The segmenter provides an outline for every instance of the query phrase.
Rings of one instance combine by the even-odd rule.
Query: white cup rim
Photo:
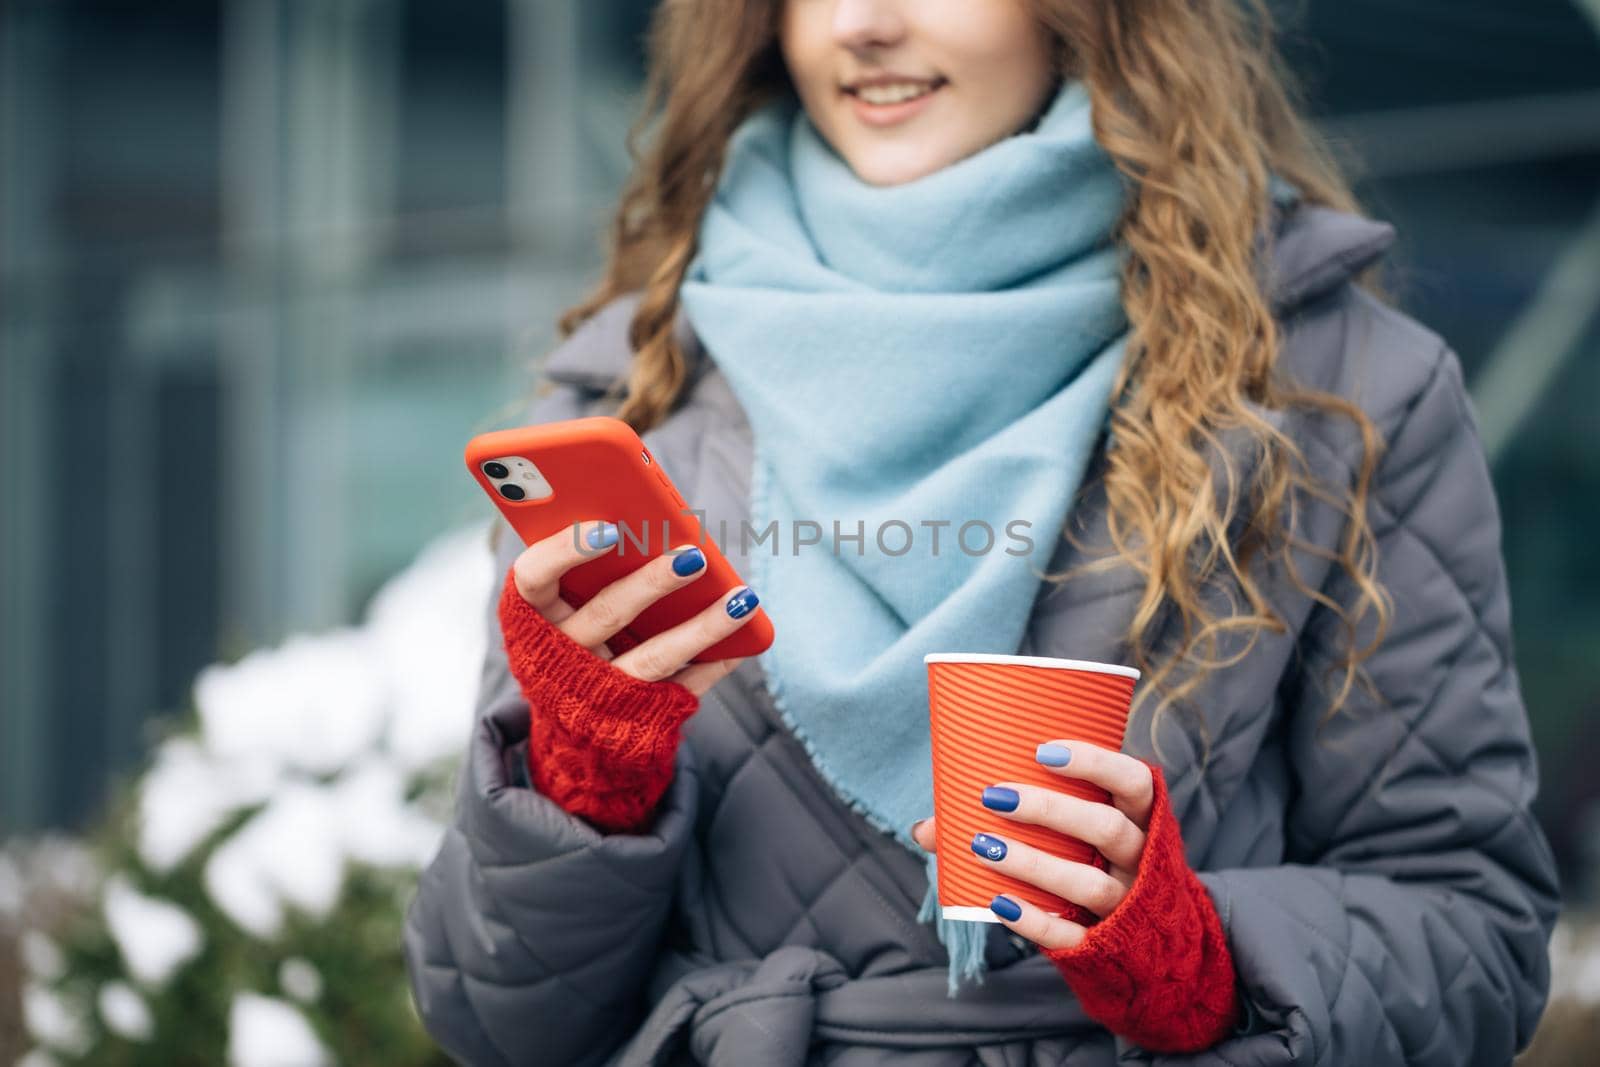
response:
[[[986,906],[952,906],[941,906],[941,914],[944,919],[963,921],[993,923],[997,924],[1001,921],[991,908]],[[1059,912],[1046,912],[1052,915],[1060,916]]]
[[[1137,681],[1142,675],[1138,669],[1124,665],[1051,657],[980,653],[929,653],[924,656],[924,664],[941,663],[972,663],[1020,665],[1108,674],[1131,678]]]

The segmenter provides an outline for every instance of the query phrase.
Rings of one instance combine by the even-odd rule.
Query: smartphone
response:
[[[575,523],[603,519],[618,524],[619,542],[603,553],[581,546],[594,557],[569,569],[559,584],[562,597],[576,608],[609,584],[678,546],[695,545],[705,553],[707,567],[703,575],[652,603],[607,643],[618,654],[684,621],[744,584],[712,539],[703,535],[700,521],[633,429],[625,421],[605,416],[594,416],[487,433],[474,437],[465,448],[467,468],[526,545],[561,531],[575,537]],[[693,657],[693,663],[755,655],[769,647],[775,637],[771,622],[759,604],[753,617],[732,634]]]

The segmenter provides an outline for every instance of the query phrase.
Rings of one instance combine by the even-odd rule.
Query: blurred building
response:
[[[553,318],[595,278],[607,209],[625,171],[624,135],[642,69],[637,46],[649,5],[525,0],[455,5],[353,0],[130,3],[23,0],[0,6],[0,317],[5,359],[0,388],[3,632],[0,672],[0,829],[82,821],[103,802],[106,771],[131,765],[150,715],[183,707],[195,668],[299,629],[340,623],[431,534],[485,512],[460,462],[463,442],[527,388],[526,365],[555,341]]]
[[[172,0],[158,5],[82,0],[12,0],[0,9],[0,831],[84,823],[104,802],[109,774],[134,762],[153,717],[184,707],[194,670],[290,632],[352,620],[370,591],[434,532],[489,512],[460,467],[461,445],[526,390],[529,365],[555,342],[554,318],[595,280],[608,211],[628,166],[623,139],[636,102],[647,0],[500,0],[458,6],[389,0]],[[1397,298],[1462,354],[1503,502],[1523,681],[1545,759],[1544,813],[1559,841],[1582,806],[1577,722],[1600,702],[1600,564],[1588,541],[1600,518],[1600,441],[1591,412],[1600,395],[1600,0],[1284,0],[1289,58],[1309,84],[1313,112],[1367,169],[1359,191],[1374,214],[1399,226]]]

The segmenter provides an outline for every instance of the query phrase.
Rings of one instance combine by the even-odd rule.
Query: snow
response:
[[[1573,972],[1568,994],[1581,1004],[1590,1005],[1600,1004],[1600,946],[1592,936],[1587,949],[1577,960]]]
[[[16,863],[9,854],[0,853],[0,919],[14,918],[20,914],[24,901],[24,893],[22,875]]]
[[[351,859],[375,866],[422,868],[437,850],[444,832],[444,827],[405,802],[406,781],[398,767],[380,758],[372,758],[352,769],[333,791],[331,801],[337,814],[345,851]]]
[[[295,908],[320,921],[328,916],[337,902],[350,862],[383,867],[420,868],[436,849],[444,829],[404,802],[405,781],[398,770],[376,755],[361,762],[331,786],[293,780],[280,787],[265,806],[213,852],[202,875],[209,897],[232,921],[261,940],[278,937],[287,909]]]
[[[278,975],[279,985],[291,996],[300,1002],[308,1004],[320,999],[323,989],[323,983],[320,973],[310,962],[300,957],[289,957],[280,964]]]
[[[370,634],[348,628],[312,635],[293,635],[278,648],[255,650],[233,665],[205,667],[193,687],[204,743],[212,755],[224,761],[262,759],[279,769],[296,769],[316,774],[331,774],[376,743],[384,724],[385,693]]]
[[[1585,1006],[1600,1005],[1600,925],[1592,917],[1575,920],[1564,918],[1558,921],[1550,940],[1551,980],[1549,998],[1551,1003],[1566,1001]]]
[[[474,525],[449,533],[429,545],[408,568],[378,592],[368,610],[368,623],[376,643],[381,674],[389,681],[392,700],[386,738],[388,749],[403,772],[416,772],[464,749],[472,720],[478,680],[487,641],[487,612],[496,579],[485,526]]]
[[[331,1057],[301,1013],[287,1001],[250,992],[240,992],[235,995],[230,1008],[227,1060],[230,1067],[321,1067],[332,1063]]]
[[[150,1009],[142,996],[125,982],[113,981],[104,985],[99,992],[98,1005],[101,1017],[109,1031],[128,1040],[139,1042],[147,1041],[154,1033],[154,1022]]]
[[[265,805],[233,839],[220,845],[205,874],[213,898],[239,925],[266,938],[280,928],[282,904],[297,903],[321,915],[336,895],[348,859],[383,866],[422,866],[436,849],[444,829],[404,798],[410,777],[462,752],[471,720],[486,636],[485,612],[492,589],[492,559],[483,527],[475,525],[441,536],[375,596],[362,627],[294,637],[276,649],[257,650],[235,664],[208,666],[195,682],[195,697],[202,725],[200,738],[175,738],[163,744],[139,791],[139,852],[153,871],[166,872],[189,856],[233,813]],[[288,853],[281,848],[295,834],[305,834]],[[248,884],[266,870],[270,885]],[[315,793],[331,778],[333,794]]]
[[[317,776],[337,773],[382,741],[404,770],[418,770],[461,748],[470,724],[476,677],[486,638],[486,609],[492,586],[492,558],[483,526],[473,525],[438,538],[375,596],[362,626],[292,637],[278,648],[255,651],[233,665],[207,667],[196,680],[195,693],[206,749],[224,762],[252,757]]]
[[[102,873],[92,848],[83,842],[60,834],[50,833],[21,845],[18,860],[22,876],[25,897],[29,888],[46,896],[62,895],[75,899],[88,899],[98,892]]]
[[[58,945],[44,933],[36,930],[25,930],[20,939],[21,959],[26,970],[32,977],[45,982],[54,982],[64,975],[66,968],[65,957]]]
[[[329,789],[302,782],[291,782],[280,788],[264,809],[253,817],[214,852],[204,871],[204,882],[214,903],[237,924],[261,939],[272,939],[280,932],[286,903],[319,920],[331,913],[344,879],[339,813],[329,800]]]
[[[198,954],[203,944],[202,932],[198,923],[177,905],[141,894],[122,872],[111,876],[106,885],[103,911],[108,928],[131,975],[147,987],[160,989],[178,968]]]
[[[194,737],[175,737],[160,745],[152,768],[145,776],[139,789],[138,848],[140,857],[153,872],[167,873],[190,854],[234,812],[267,799],[277,780],[278,769],[270,759],[248,755],[223,761],[212,757]]]
[[[39,983],[30,983],[22,990],[22,1012],[27,1030],[34,1040],[41,1044],[70,1056],[79,1056],[88,1050],[92,1039],[87,1024],[87,1012],[83,1007],[64,994]]]
[[[203,745],[169,745],[143,792],[142,856],[168,868],[188,854],[232,811],[261,806],[208,860],[202,877],[211,899],[232,921],[261,940],[278,937],[290,907],[322,919],[334,908],[350,863],[417,869],[437,850],[445,828],[405,797],[415,773],[461,753],[470,725],[486,635],[484,617],[492,587],[491,558],[483,528],[475,526],[441,537],[375,596],[363,627],[295,638],[278,649],[254,653],[234,665],[208,667],[195,686],[203,724]]]

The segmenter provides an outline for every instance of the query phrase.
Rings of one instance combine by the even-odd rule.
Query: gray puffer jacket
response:
[[[1304,384],[1354,399],[1376,422],[1388,443],[1369,510],[1395,615],[1388,639],[1367,665],[1380,698],[1358,689],[1343,712],[1326,721],[1326,669],[1344,646],[1336,616],[1275,573],[1261,573],[1290,632],[1263,637],[1240,663],[1211,675],[1187,712],[1162,715],[1153,746],[1148,711],[1129,725],[1126,751],[1164,765],[1189,858],[1216,903],[1253,1019],[1244,1031],[1200,1055],[1160,1057],[1132,1047],[1088,1019],[1050,962],[1000,925],[990,928],[988,981],[946,999],[946,957],[931,928],[914,920],[926,883],[922,860],[870,827],[831,794],[773,710],[754,659],[712,689],[687,727],[674,781],[649,833],[603,835],[526,786],[527,706],[507,668],[492,600],[478,715],[460,777],[457,815],[409,910],[405,946],[416,1002],[427,1027],[453,1056],[468,1064],[962,1065],[1257,1064],[1504,1064],[1529,1040],[1547,995],[1547,940],[1559,906],[1552,853],[1529,811],[1538,780],[1515,668],[1497,507],[1456,357],[1437,336],[1350,283],[1393,242],[1391,227],[1322,208],[1300,208],[1278,222],[1269,291],[1287,335],[1283,361]],[[680,319],[694,368],[685,403],[645,440],[691,501],[734,531],[745,517],[752,433],[724,379]],[[1140,581],[1128,571],[1041,586],[1021,653],[1116,662]],[[555,388],[534,404],[530,422],[614,411],[600,393],[627,369],[632,295],[609,304],[554,351],[543,371]],[[1357,445],[1346,420],[1266,414],[1295,437],[1322,478],[1348,485]],[[1073,517],[1083,548],[1062,542],[1056,569],[1105,546],[1105,501],[1094,474]],[[1313,550],[1300,556],[1301,577],[1333,601],[1353,603],[1353,586]],[[1333,510],[1307,503],[1299,535],[1325,550],[1337,544],[1344,524]],[[521,545],[506,536],[497,556],[503,574]]]

